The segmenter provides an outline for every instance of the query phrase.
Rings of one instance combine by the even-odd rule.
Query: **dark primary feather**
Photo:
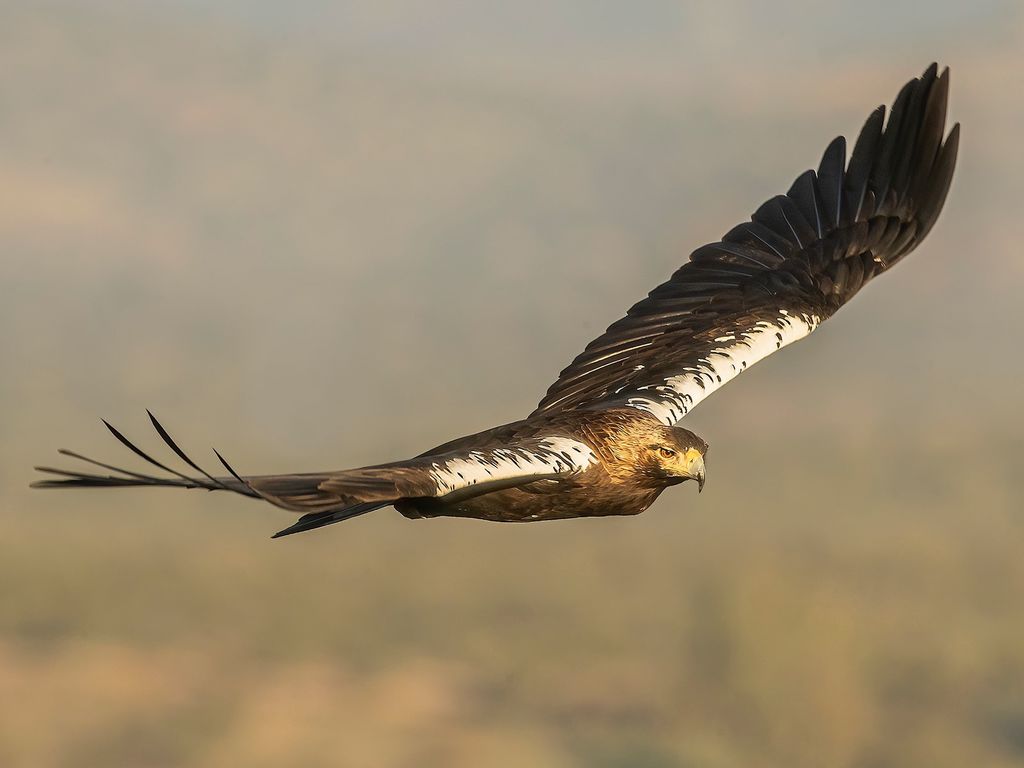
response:
[[[191,477],[158,460],[140,448],[110,423],[102,421],[115,438],[137,456],[171,476],[152,475],[125,469],[90,458],[62,448],[58,453],[110,471],[104,474],[38,466],[36,470],[55,477],[32,483],[33,488],[112,487],[140,487],[157,486],[229,491],[252,498],[262,499],[276,506],[292,511],[308,513],[336,509],[345,505],[336,493],[322,490],[320,485],[330,477],[330,472],[241,477],[217,450],[212,451],[231,476],[218,478],[205,471],[183,451],[153,414],[147,411],[153,427],[166,445],[188,466],[199,473],[200,477]]]
[[[130,487],[164,486],[229,491],[253,498],[261,499],[288,510],[306,513],[293,525],[275,534],[275,538],[314,529],[335,522],[354,517],[384,506],[390,502],[362,503],[344,503],[335,492],[322,490],[321,485],[332,476],[328,473],[312,473],[262,476],[242,478],[215,448],[214,452],[231,477],[215,477],[202,468],[185,453],[151,412],[147,411],[153,427],[164,442],[185,464],[202,476],[190,477],[157,460],[137,446],[106,420],[102,421],[114,437],[137,456],[172,476],[164,477],[136,472],[95,460],[70,450],[60,449],[60,454],[109,470],[112,474],[91,473],[40,466],[35,470],[58,477],[33,483],[34,488]]]
[[[592,343],[562,372],[534,412],[540,414],[620,402],[702,362],[717,345],[716,337],[746,334],[758,321],[778,318],[779,310],[826,319],[856,294],[863,285],[914,249],[931,229],[945,201],[956,159],[960,125],[955,124],[943,143],[949,79],[948,69],[938,76],[935,64],[902,88],[884,125],[885,107],[878,107],[868,118],[846,163],[846,140],[840,136],[828,145],[817,170],[800,174],[787,193],[766,201],[747,222],[736,226],[719,241],[697,249],[686,264]]]

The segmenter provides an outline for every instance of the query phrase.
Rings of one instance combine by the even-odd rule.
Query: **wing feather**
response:
[[[567,437],[548,436],[513,440],[498,446],[464,448],[442,453],[433,453],[402,462],[333,473],[319,485],[320,490],[339,497],[345,504],[385,502],[407,499],[428,498],[449,501],[547,479],[569,476],[582,472],[598,460],[593,450],[583,442]]]
[[[625,404],[651,412],[672,425],[712,392],[767,355],[807,335],[877,275],[899,261],[922,241],[940,213],[955,167],[960,127],[955,124],[943,142],[950,75],[933,65],[901,89],[885,122],[886,108],[876,108],[867,119],[846,164],[846,139],[840,135],[827,146],[817,170],[799,175],[786,194],[771,198],[756,210],[749,221],[732,228],[721,241],[697,248],[687,262],[590,345],[563,371],[539,405],[536,414]]]
[[[240,476],[215,449],[214,453],[231,476],[219,478],[208,473],[183,450],[151,412],[150,422],[165,445],[199,476],[191,477],[152,457],[105,420],[104,424],[115,438],[138,457],[168,474],[152,475],[125,469],[62,448],[61,454],[108,471],[108,475],[38,465],[37,470],[52,477],[32,483],[40,488],[157,486],[226,491],[260,499],[290,511],[306,513],[300,522],[278,535],[310,529],[349,518],[404,499],[430,498],[445,501],[453,501],[500,489],[524,485],[544,479],[569,478],[588,469],[599,460],[589,445],[558,430],[531,428],[520,422],[453,441],[410,460],[349,470],[287,474]]]

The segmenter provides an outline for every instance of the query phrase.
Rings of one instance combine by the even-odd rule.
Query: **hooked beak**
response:
[[[694,449],[690,449],[685,456],[685,476],[698,482],[698,492],[702,492],[705,482],[706,475],[704,459],[700,452]]]

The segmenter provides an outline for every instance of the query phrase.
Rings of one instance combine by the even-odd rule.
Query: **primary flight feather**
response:
[[[310,530],[390,505],[407,517],[459,516],[499,521],[528,521],[639,513],[648,508],[665,488],[691,479],[704,486],[707,442],[678,424],[703,399],[767,355],[806,336],[854,296],[870,279],[892,267],[923,240],[941,212],[955,167],[960,125],[944,134],[950,73],[933,65],[901,89],[889,113],[881,106],[869,116],[848,159],[845,138],[839,137],[827,146],[818,168],[799,175],[786,194],[773,197],[717,242],[698,248],[681,268],[593,342],[563,371],[529,418],[446,443],[409,460],[349,470],[266,476],[241,476],[217,453],[229,476],[215,478],[192,461],[151,413],[151,423],[165,443],[197,476],[180,472],[148,455],[105,421],[112,434],[138,456],[168,474],[157,476],[126,470],[67,451],[60,452],[113,474],[36,467],[55,477],[32,484],[36,487],[170,486],[234,491],[303,514],[299,521],[276,536]]]

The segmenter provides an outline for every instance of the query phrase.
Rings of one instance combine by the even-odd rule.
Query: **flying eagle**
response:
[[[960,125],[944,136],[950,74],[933,65],[901,89],[886,121],[884,105],[870,114],[847,161],[844,136],[829,143],[818,167],[798,176],[786,194],[773,197],[717,242],[698,248],[683,266],[595,340],[562,372],[529,418],[448,442],[408,460],[350,470],[242,477],[217,453],[229,476],[213,477],[188,457],[151,413],[152,424],[163,441],[196,475],[182,473],[149,456],[105,421],[112,435],[137,455],[168,474],[152,475],[121,469],[66,450],[60,452],[114,474],[36,467],[59,478],[34,482],[35,487],[169,486],[233,491],[303,515],[277,536],[310,530],[392,505],[407,518],[454,516],[516,522],[641,513],[668,487],[693,479],[703,489],[708,443],[680,424],[701,401],[761,359],[808,334],[850,300],[869,280],[896,264],[925,238],[940,213],[954,172]]]

